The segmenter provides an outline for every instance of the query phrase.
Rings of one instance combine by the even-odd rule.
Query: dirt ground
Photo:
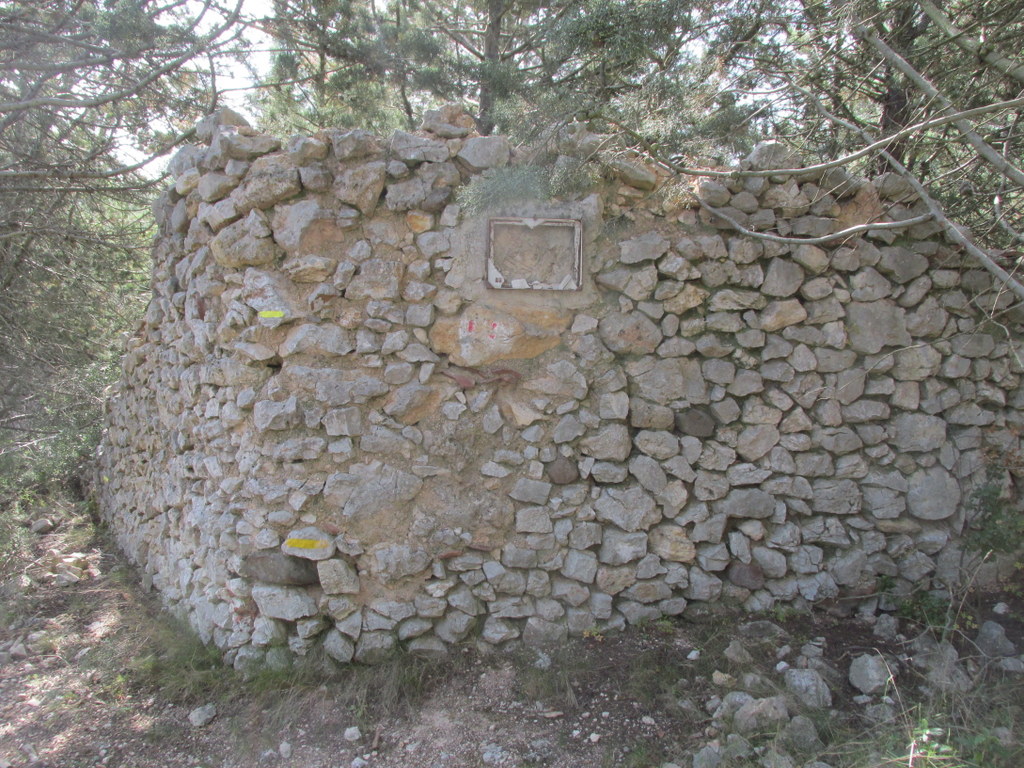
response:
[[[104,542],[93,537],[79,553],[66,550],[73,540],[58,531],[37,540],[36,555],[0,623],[0,768],[247,768],[276,765],[298,768],[473,768],[480,766],[648,767],[670,762],[689,768],[692,753],[716,734],[706,707],[708,699],[723,692],[714,672],[740,673],[721,653],[731,640],[743,636],[746,615],[710,616],[700,621],[661,621],[614,636],[582,638],[557,649],[482,652],[471,646],[455,650],[448,660],[430,663],[404,657],[375,668],[331,669],[327,664],[243,680],[163,613],[154,597],[141,591],[134,571]],[[845,672],[853,656],[874,648],[905,658],[901,642],[882,643],[865,623],[818,613],[768,617],[787,632],[754,662],[757,670],[768,675],[778,660],[792,658],[807,641],[819,643],[833,667]],[[871,726],[859,723],[852,686],[839,684],[829,718],[868,735]],[[1023,605],[1013,590],[979,598],[982,613],[1001,599],[1013,601],[1013,611],[1000,617],[1013,640],[1021,642]],[[211,703],[217,712],[206,726],[190,723],[190,712]]]

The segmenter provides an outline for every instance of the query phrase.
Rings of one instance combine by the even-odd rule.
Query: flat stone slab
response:
[[[580,221],[569,219],[530,218],[493,218],[489,223],[487,266],[487,281],[489,286],[497,289],[542,290],[580,290],[582,286],[582,226]]]

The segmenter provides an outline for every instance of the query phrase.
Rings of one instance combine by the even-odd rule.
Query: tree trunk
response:
[[[500,59],[500,46],[501,24],[505,9],[505,0],[487,0],[487,25],[484,42],[484,60],[481,74],[479,94],[479,115],[477,121],[479,132],[483,135],[488,135],[495,129],[492,115],[494,104],[494,91],[492,79]]]

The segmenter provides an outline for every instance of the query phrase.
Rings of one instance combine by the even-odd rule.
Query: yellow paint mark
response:
[[[110,481],[108,476],[103,476],[103,482],[107,483],[111,482]]]
[[[264,318],[279,318],[284,317],[284,312],[280,310],[265,310],[259,312],[259,317]]]
[[[326,547],[329,543],[323,540],[290,538],[284,542],[285,546],[302,549],[314,549]]]

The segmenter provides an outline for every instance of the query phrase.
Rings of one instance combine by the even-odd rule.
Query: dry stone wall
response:
[[[100,506],[125,548],[161,595],[237,665],[282,664],[319,646],[337,661],[375,661],[398,645],[429,655],[469,638],[488,645],[557,640],[731,601],[751,611],[862,596],[861,611],[872,613],[880,576],[904,590],[955,581],[969,493],[984,477],[984,453],[1019,451],[1021,368],[1008,301],[927,223],[876,229],[837,242],[791,244],[740,235],[717,211],[751,230],[812,239],[864,222],[905,220],[920,213],[911,193],[892,176],[864,182],[836,170],[813,178],[766,175],[692,184],[620,155],[600,165],[604,178],[573,199],[514,203],[470,216],[456,202],[459,187],[525,157],[501,137],[476,136],[466,115],[447,109],[429,115],[423,130],[382,139],[361,131],[331,131],[283,142],[256,133],[227,111],[210,118],[171,163],[173,185],[158,202],[152,301],[125,353],[123,378],[110,399],[98,475]],[[538,242],[537,221],[579,222],[580,290],[494,289],[488,282],[489,220],[527,216],[520,251],[515,228],[501,232],[493,264],[547,288],[562,279]],[[563,133],[551,169],[593,153],[603,140],[580,130]],[[759,147],[743,164],[753,171],[790,167],[796,161],[771,144]],[[573,239],[559,229],[553,249]]]

